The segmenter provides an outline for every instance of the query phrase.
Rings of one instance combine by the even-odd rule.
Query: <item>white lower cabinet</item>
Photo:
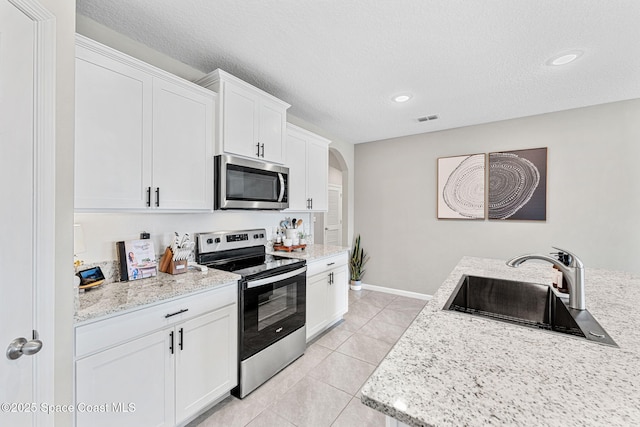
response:
[[[232,283],[224,287],[89,324],[76,327],[76,427],[115,426],[123,427],[166,426],[183,425],[212,403],[229,393],[237,384],[237,285]],[[120,334],[124,337],[118,344],[102,349],[91,333]]]
[[[337,255],[307,263],[306,311],[306,337],[308,341],[339,321],[348,310],[348,276],[347,253]]]
[[[143,337],[98,353],[80,360],[76,362],[76,417],[78,427],[145,426],[174,426],[174,417],[173,391],[174,387],[174,363],[169,351],[170,340],[167,331],[159,331]]]
[[[175,382],[176,396],[176,420],[183,420],[195,415],[204,407],[220,396],[226,393],[236,385],[237,353],[236,347],[237,337],[236,329],[237,321],[237,306],[229,306],[186,322],[178,327],[178,347],[176,351],[176,378]]]

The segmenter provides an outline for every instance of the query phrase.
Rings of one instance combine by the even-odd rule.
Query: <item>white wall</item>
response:
[[[126,213],[75,213],[75,222],[82,225],[85,243],[86,252],[78,254],[78,258],[86,263],[100,262],[117,259],[117,255],[115,242],[125,240],[138,239],[140,232],[145,231],[150,233],[157,253],[161,254],[171,242],[175,232],[192,234],[202,232],[259,228],[266,228],[268,237],[271,235],[273,227],[277,227],[280,221],[287,217],[303,219],[303,228],[306,233],[313,232],[310,214],[289,212],[217,211],[213,213],[191,214]]]
[[[640,207],[640,99],[586,108],[357,145],[355,149],[355,233],[362,233],[362,243],[371,256],[364,282],[370,284],[429,294],[433,294],[461,257],[467,255],[504,259],[528,252],[548,253],[552,244],[573,251],[589,266],[640,273],[640,227],[638,214]],[[438,157],[548,146],[547,222],[436,220],[436,163]]]

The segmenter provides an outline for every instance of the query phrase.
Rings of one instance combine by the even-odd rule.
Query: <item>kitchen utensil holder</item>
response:
[[[160,262],[159,271],[173,275],[185,273],[187,271],[188,267],[187,268],[188,263],[187,259],[174,260],[174,254],[170,247],[167,247]]]

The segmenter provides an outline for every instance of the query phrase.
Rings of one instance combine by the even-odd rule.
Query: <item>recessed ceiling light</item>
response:
[[[412,94],[408,94],[404,93],[406,94],[399,94],[392,97],[393,102],[402,103],[406,102],[412,98]]]
[[[564,52],[553,57],[549,59],[546,63],[547,65],[556,66],[565,65],[570,63],[582,56],[583,52],[578,50],[573,51]]]

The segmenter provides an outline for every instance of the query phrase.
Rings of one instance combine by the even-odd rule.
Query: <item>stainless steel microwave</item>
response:
[[[255,161],[229,155],[217,155],[215,159],[215,186],[216,190],[215,209],[281,210],[288,208],[288,189],[289,169],[283,166]]]

